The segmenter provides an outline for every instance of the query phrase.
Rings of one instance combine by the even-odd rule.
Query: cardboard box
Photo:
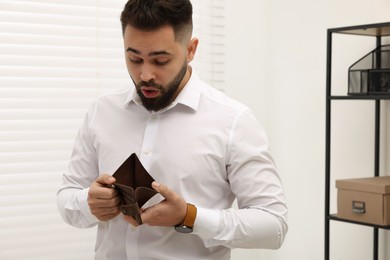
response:
[[[382,176],[380,177],[362,178],[354,179],[336,180],[336,188],[338,189],[337,200],[337,216],[341,218],[372,224],[384,226],[390,226],[390,176]]]

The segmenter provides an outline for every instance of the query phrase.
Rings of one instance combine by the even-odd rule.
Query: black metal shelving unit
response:
[[[366,37],[376,37],[376,47],[380,46],[382,42],[382,38],[390,36],[390,22],[385,23],[369,24],[363,25],[343,27],[328,29],[327,32],[327,49],[326,80],[326,147],[325,170],[325,254],[325,260],[330,260],[330,221],[338,221],[373,227],[373,259],[378,260],[378,236],[378,229],[385,229],[390,230],[390,226],[381,226],[358,222],[340,218],[335,214],[330,214],[330,203],[331,173],[330,169],[331,163],[331,106],[333,101],[342,100],[372,100],[375,104],[375,115],[374,166],[374,176],[380,176],[380,160],[380,124],[381,100],[390,100],[390,94],[378,95],[352,95],[338,96],[332,95],[331,77],[332,67],[332,38],[333,34],[347,34]]]

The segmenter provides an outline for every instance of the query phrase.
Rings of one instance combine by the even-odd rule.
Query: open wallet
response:
[[[140,216],[141,213],[140,208],[150,199],[158,192],[151,188],[151,185],[154,180],[150,175],[145,169],[141,163],[139,159],[135,153],[132,153],[126,160],[116,171],[113,176],[117,181],[113,184],[118,193],[121,198],[121,202],[120,209],[123,214],[134,217],[138,224],[142,225],[142,220]]]

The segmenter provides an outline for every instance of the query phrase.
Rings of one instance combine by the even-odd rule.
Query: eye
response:
[[[143,60],[142,59],[132,58],[131,57],[129,58],[130,62],[131,62],[135,64],[138,64],[142,63]]]
[[[163,59],[165,60],[155,60],[155,64],[159,66],[163,66],[169,63],[169,60],[167,59]]]

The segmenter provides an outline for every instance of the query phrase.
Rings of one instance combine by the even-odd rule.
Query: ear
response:
[[[187,46],[187,59],[188,63],[192,61],[196,53],[197,48],[199,41],[197,38],[192,38],[189,42]]]

